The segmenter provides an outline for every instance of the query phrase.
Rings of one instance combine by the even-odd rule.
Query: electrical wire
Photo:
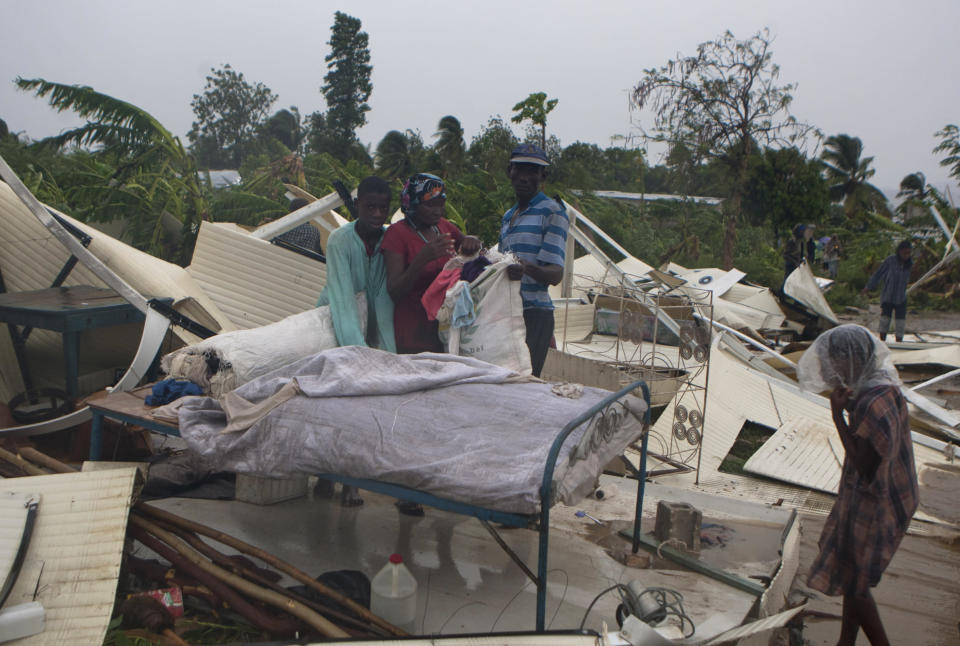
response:
[[[676,617],[680,620],[680,627],[685,639],[692,637],[695,633],[695,624],[683,607],[682,594],[675,590],[667,588],[655,587],[646,588],[637,596],[628,586],[618,583],[605,589],[596,595],[589,605],[579,625],[579,630],[583,630],[590,612],[602,596],[613,590],[617,590],[626,609],[633,610],[640,608],[640,599],[646,595],[651,595],[659,608],[655,615],[663,614],[650,623],[661,623],[671,616]],[[687,624],[689,624],[689,633],[687,633]],[[646,618],[637,616],[642,620]]]
[[[627,588],[621,584],[617,583],[605,589],[596,595],[589,605],[579,625],[578,630],[583,630],[587,618],[593,607],[602,596],[613,590],[620,590],[621,596],[623,598],[623,590]]]
[[[639,607],[639,601],[645,594],[653,596],[660,609],[664,614],[657,623],[664,621],[671,616],[677,617],[680,621],[680,627],[685,639],[692,637],[696,629],[693,621],[685,611],[682,601],[682,594],[673,589],[657,587],[650,587],[642,591],[636,598],[637,607]],[[690,632],[686,633],[686,627],[689,622]],[[628,594],[633,595],[632,591],[628,589]]]

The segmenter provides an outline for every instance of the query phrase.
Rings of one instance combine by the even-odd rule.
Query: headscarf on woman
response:
[[[818,394],[842,386],[851,390],[854,399],[871,388],[882,385],[900,385],[900,379],[891,359],[889,349],[867,329],[859,325],[848,324],[829,329],[817,338],[800,359],[797,370],[801,388]]]
[[[409,178],[406,182],[401,193],[400,200],[401,209],[407,220],[417,228],[418,223],[415,216],[417,205],[439,197],[446,197],[444,181],[439,177],[428,173],[417,173]]]

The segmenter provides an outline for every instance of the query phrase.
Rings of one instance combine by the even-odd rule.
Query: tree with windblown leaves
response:
[[[546,148],[546,129],[547,115],[558,105],[558,99],[547,99],[546,92],[531,93],[527,98],[513,106],[512,110],[516,113],[510,120],[515,123],[521,123],[527,119],[536,127],[539,127],[539,144],[541,148]]]
[[[798,122],[790,113],[794,84],[779,84],[780,67],[773,63],[770,32],[765,29],[745,40],[738,40],[729,30],[715,40],[701,43],[693,55],[676,57],[661,68],[647,69],[632,93],[633,104],[638,110],[649,109],[653,112],[653,128],[649,140],[666,143],[672,150],[680,146],[694,156],[694,160],[716,160],[723,164],[729,174],[730,193],[726,202],[725,229],[722,246],[723,267],[732,268],[737,236],[737,222],[741,217],[741,205],[747,181],[751,154],[763,147],[781,147],[801,144],[812,127]]]
[[[208,202],[198,179],[196,165],[179,140],[145,110],[86,86],[61,84],[41,79],[16,79],[20,90],[33,92],[39,98],[48,98],[50,106],[59,111],[71,110],[87,121],[83,125],[42,140],[43,147],[60,151],[78,147],[92,147],[91,162],[85,172],[76,174],[76,182],[67,190],[71,203],[88,206],[85,219],[106,222],[129,216],[129,234],[134,245],[166,259],[184,263],[189,259],[200,221],[208,218]],[[177,222],[183,236],[172,241],[165,240],[165,222]]]
[[[219,69],[211,69],[212,74],[206,77],[206,85],[202,94],[194,95],[191,105],[196,118],[187,136],[200,165],[207,168],[224,167],[239,168],[254,142],[255,136],[269,114],[270,108],[277,98],[267,86],[259,82],[252,84],[247,82],[243,75],[228,64]]]

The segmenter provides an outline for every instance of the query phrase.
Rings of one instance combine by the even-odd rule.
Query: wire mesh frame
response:
[[[593,303],[593,324],[589,342],[571,341],[567,332],[569,301],[561,304],[564,335],[561,349],[567,353],[593,359],[618,370],[620,385],[642,378],[650,387],[654,406],[673,403],[674,420],[667,438],[651,432],[650,441],[660,445],[660,453],[697,471],[698,481],[706,411],[706,393],[709,376],[709,361],[712,336],[713,292],[688,286],[663,293],[657,285],[641,277],[624,274],[616,277],[608,275],[599,279],[575,274],[572,297]],[[668,314],[678,327],[676,332],[659,317],[663,313]]]

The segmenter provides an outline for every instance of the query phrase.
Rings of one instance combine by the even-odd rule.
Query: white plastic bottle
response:
[[[415,632],[415,622],[417,607],[417,581],[403,563],[402,555],[394,553],[390,556],[389,561],[373,578],[371,584],[371,612],[391,623],[411,633]]]

